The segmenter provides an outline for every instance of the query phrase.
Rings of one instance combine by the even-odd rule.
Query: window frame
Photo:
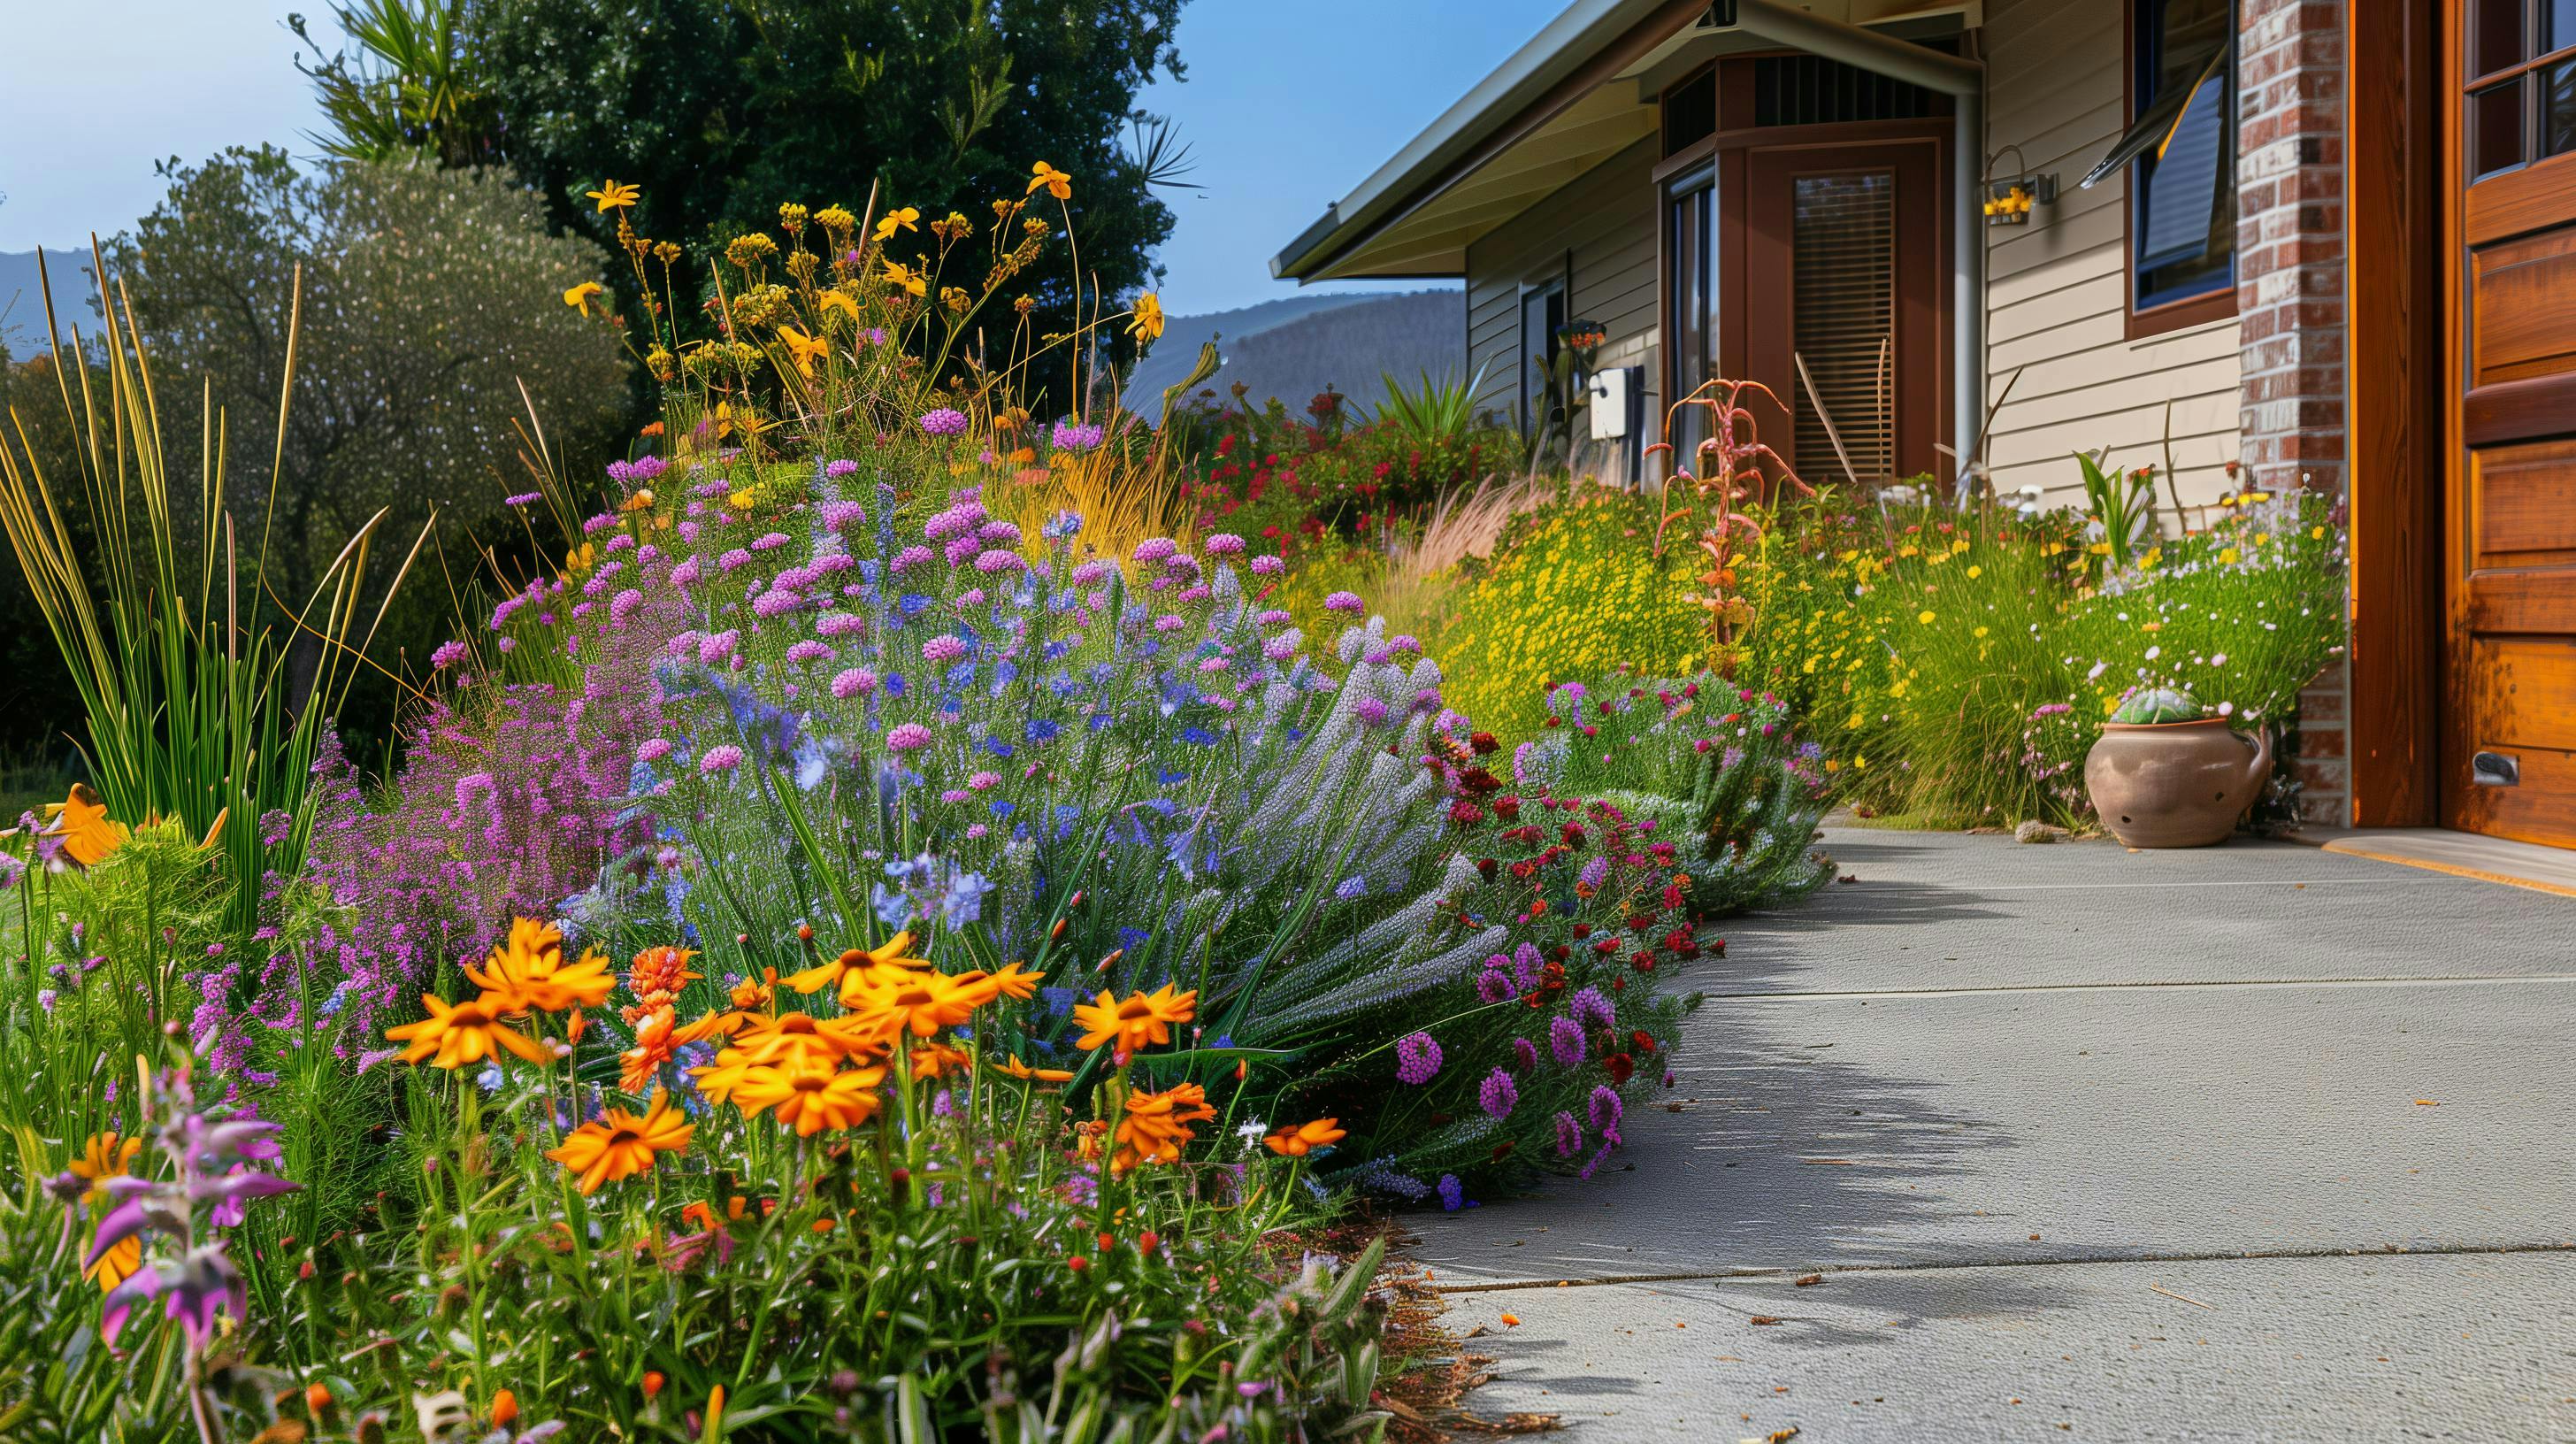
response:
[[[2238,316],[2239,306],[2242,213],[2235,217],[2240,234],[2230,237],[2228,282],[2203,293],[2140,308],[2137,248],[2141,198],[2136,161],[2122,167],[2122,261],[2125,339],[2135,341]],[[2133,124],[2139,108],[2138,79],[2141,0],[2123,0],[2123,125]],[[2238,54],[2229,61],[2228,124],[2241,132],[2241,92],[2236,82]],[[2236,19],[2228,41],[2233,52],[2241,43],[2242,10],[2237,0],[2230,0]]]
[[[1529,334],[1529,309],[1531,300],[1553,294],[1559,299],[1559,310],[1564,318],[1571,318],[1572,262],[1569,250],[1557,269],[1534,273],[1524,278],[1515,289],[1515,333],[1518,338],[1516,408],[1523,440],[1534,444],[1538,434],[1539,406],[1544,400],[1537,390],[1531,358],[1544,348],[1552,363],[1557,343],[1553,334],[1533,339]]]
[[[1657,353],[1660,394],[1667,409],[1696,388],[1704,378],[1692,378],[1684,385],[1686,359],[1680,355],[1676,325],[1682,269],[1700,258],[1681,256],[1675,244],[1677,209],[1686,201],[1707,199],[1699,245],[1709,263],[1700,324],[1702,349],[1711,374],[1720,372],[1723,337],[1720,332],[1724,275],[1719,157],[1713,152],[1693,158],[1656,180],[1659,269]],[[1655,441],[1672,440],[1661,433],[1661,418],[1649,418]],[[1687,456],[1679,464],[1694,464]]]

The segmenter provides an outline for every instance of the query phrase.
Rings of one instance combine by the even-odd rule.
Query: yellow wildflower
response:
[[[1126,333],[1146,343],[1158,339],[1165,329],[1166,318],[1157,293],[1145,292],[1138,297],[1133,308],[1133,315]]]
[[[1053,198],[1061,201],[1069,200],[1071,193],[1071,177],[1045,161],[1038,161],[1032,167],[1032,178],[1026,189],[1026,194],[1033,194],[1043,186]]]
[[[596,202],[599,213],[625,209],[634,205],[640,196],[640,187],[634,184],[617,182],[613,180],[604,180],[600,188],[585,192],[586,197]]]
[[[874,229],[875,238],[881,242],[891,239],[899,230],[915,230],[920,217],[919,209],[911,207],[903,207],[889,211],[879,218]]]
[[[599,282],[585,281],[563,291],[563,301],[567,307],[578,309],[586,318],[591,315],[590,304],[592,299],[604,294],[605,288]]]

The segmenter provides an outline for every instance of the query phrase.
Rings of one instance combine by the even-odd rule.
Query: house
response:
[[[1528,421],[1549,404],[1537,364],[1569,320],[1602,333],[1592,366],[1643,393],[1642,426],[1590,445],[1583,464],[1615,479],[1650,473],[1668,406],[1710,376],[1759,380],[1779,399],[1761,434],[1805,474],[1864,483],[1929,474],[1945,492],[1973,457],[2000,491],[2074,488],[2073,451],[2106,447],[2117,464],[2168,466],[2186,508],[2229,491],[2231,462],[2257,487],[2314,486],[2344,502],[2354,548],[2347,655],[2303,699],[2297,762],[2312,823],[2447,828],[2576,847],[2576,2],[2554,0],[1579,0],[1300,234],[1272,262],[1283,278],[1460,278],[1468,348],[1488,405]]]

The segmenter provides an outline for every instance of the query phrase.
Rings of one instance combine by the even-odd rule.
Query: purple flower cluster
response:
[[[1418,1031],[1398,1039],[1395,1046],[1398,1063],[1398,1079],[1407,1085],[1418,1086],[1428,1082],[1440,1071],[1443,1056],[1438,1043],[1426,1032]]]

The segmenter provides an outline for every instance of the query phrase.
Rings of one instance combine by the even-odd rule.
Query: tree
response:
[[[1075,224],[1085,292],[1116,296],[1160,277],[1150,253],[1170,232],[1174,216],[1152,193],[1187,167],[1162,120],[1133,110],[1137,91],[1157,68],[1183,75],[1171,40],[1182,0],[485,0],[470,6],[450,45],[377,45],[368,35],[413,36],[449,22],[466,0],[355,0],[339,17],[367,51],[378,94],[457,97],[439,124],[419,127],[435,154],[500,155],[543,191],[554,225],[607,238],[612,229],[581,197],[606,178],[642,185],[649,230],[715,250],[736,234],[773,227],[781,203],[863,205],[874,183],[885,204],[983,217],[992,198],[1023,195],[1034,162],[1045,160],[1077,178]],[[1070,316],[1073,274],[1061,268],[1033,279],[1041,329],[1063,329]],[[367,124],[362,106],[339,139],[355,143]],[[395,9],[414,14],[406,25],[387,21]]]
[[[208,401],[218,410],[233,492],[226,500],[244,558],[263,554],[277,600],[293,606],[379,508],[390,512],[377,537],[379,585],[435,508],[454,583],[471,582],[476,533],[505,534],[505,495],[527,489],[512,425],[533,404],[557,449],[595,457],[626,416],[629,370],[610,324],[564,304],[567,289],[602,278],[609,258],[584,238],[548,234],[536,196],[499,171],[444,170],[413,160],[379,164],[332,161],[302,172],[281,149],[230,149],[199,167],[163,164],[172,186],[163,203],[108,247],[109,276],[128,293],[151,363],[172,474],[196,475],[205,426]],[[420,568],[378,649],[390,667],[392,645],[411,647],[414,669],[453,609],[439,567]],[[301,332],[281,467],[269,494],[289,314],[301,265]]]

